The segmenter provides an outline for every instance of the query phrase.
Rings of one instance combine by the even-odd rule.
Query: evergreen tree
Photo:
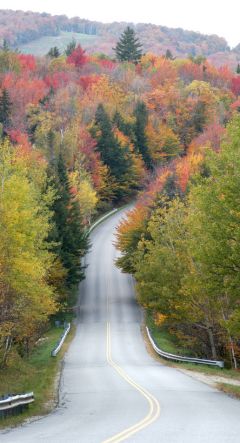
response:
[[[128,147],[121,147],[113,132],[111,121],[102,104],[100,104],[97,109],[95,117],[95,126],[92,131],[92,135],[97,141],[97,150],[100,152],[103,163],[108,166],[109,170],[114,182],[116,183],[116,189],[115,194],[117,200],[123,198],[125,193],[123,190],[122,185],[127,182],[127,177],[132,164],[130,153]]]
[[[148,114],[146,106],[143,102],[139,101],[136,106],[134,113],[136,120],[134,127],[135,139],[135,148],[137,152],[141,154],[144,161],[146,165],[149,170],[152,166],[152,160],[150,155],[149,152],[147,144],[147,138],[145,132],[148,120]]]
[[[117,127],[121,132],[127,136],[132,140],[134,139],[134,133],[132,124],[125,121],[121,114],[117,111],[116,111],[113,118],[113,125]]]
[[[27,126],[28,135],[30,140],[34,145],[35,142],[35,134],[39,124],[39,120],[40,114],[41,111],[40,106],[31,106],[27,112],[26,114]]]
[[[206,105],[203,101],[199,101],[197,104],[193,114],[192,119],[193,126],[196,132],[198,133],[202,132],[206,123]]]
[[[238,64],[236,69],[236,73],[239,74],[240,74],[240,64]]]
[[[125,61],[132,62],[136,64],[138,63],[142,56],[142,46],[138,39],[134,30],[128,26],[123,33],[120,38],[114,50],[116,54],[116,58],[120,61]]]
[[[0,97],[0,122],[2,125],[4,131],[10,124],[10,119],[11,109],[12,103],[11,103],[8,91],[4,88],[2,91],[2,95]]]
[[[68,56],[72,54],[72,53],[76,48],[77,44],[75,39],[72,39],[70,43],[68,44],[66,49],[65,52],[66,56]]]
[[[10,48],[9,49],[9,45],[6,39],[4,39],[3,42],[3,51],[5,52],[9,52]]]
[[[84,278],[84,268],[81,263],[81,259],[87,251],[89,244],[88,239],[81,220],[79,204],[78,203],[71,193],[67,172],[64,160],[61,154],[60,154],[54,173],[51,172],[52,178],[50,179],[54,185],[56,196],[52,209],[55,226],[51,233],[49,240],[55,244],[55,252],[60,258],[62,264],[67,271],[66,280],[66,287],[70,289],[78,283]]]
[[[51,58],[58,58],[61,54],[59,49],[57,49],[59,48],[55,46],[55,47],[50,48],[49,53],[48,51],[47,56],[49,56]]]
[[[53,162],[55,157],[54,146],[55,138],[55,134],[53,130],[51,129],[49,130],[47,134],[48,150],[49,150],[50,162]]]
[[[174,60],[175,58],[175,56],[174,58],[172,52],[168,49],[167,49],[165,54],[165,58],[170,60]]]
[[[70,207],[68,209],[68,214],[65,239],[64,250],[65,255],[64,260],[64,264],[68,270],[67,282],[70,287],[79,283],[84,277],[84,267],[81,263],[81,259],[83,258],[87,251],[89,244],[88,237],[82,223],[80,212],[79,202],[72,195]]]
[[[103,106],[100,104],[97,109],[95,117],[95,122],[98,129],[100,129],[100,136],[97,137],[97,148],[101,155],[103,162],[108,166],[111,173],[116,179],[117,181],[121,180],[123,174],[127,172],[129,164],[124,155],[124,150],[120,147],[118,142],[112,130],[112,127],[110,119]]]

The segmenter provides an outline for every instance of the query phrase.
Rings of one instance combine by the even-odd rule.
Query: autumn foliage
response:
[[[66,316],[74,304],[72,298],[73,288],[83,277],[84,271],[81,259],[87,249],[87,228],[97,214],[137,198],[137,204],[120,226],[117,236],[117,246],[124,253],[117,263],[127,272],[136,272],[136,262],[140,253],[138,247],[155,235],[155,223],[152,231],[148,233],[148,221],[162,205],[162,199],[184,199],[193,181],[209,173],[206,161],[210,152],[219,153],[222,139],[226,136],[226,124],[239,110],[239,78],[226,67],[215,68],[208,61],[199,59],[169,59],[149,53],[145,54],[137,65],[130,63],[119,63],[101,55],[89,55],[78,45],[68,56],[63,55],[53,58],[20,54],[5,48],[0,51],[0,95],[1,181],[4,185],[1,195],[0,262],[1,285],[0,292],[0,364],[5,365],[12,346],[25,349],[39,337],[49,318],[55,315]],[[174,207],[180,218],[183,209]],[[16,250],[23,250],[22,255],[16,254]]]
[[[73,64],[76,68],[80,68],[84,66],[87,62],[87,58],[86,53],[79,44],[74,51],[67,57],[67,63],[69,64]]]

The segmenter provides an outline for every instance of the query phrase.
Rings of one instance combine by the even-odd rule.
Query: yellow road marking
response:
[[[106,350],[108,364],[113,367],[118,374],[130,385],[138,391],[147,401],[149,405],[149,412],[141,421],[106,440],[102,443],[118,443],[130,437],[134,434],[145,428],[155,421],[159,417],[160,411],[160,406],[158,400],[151,394],[149,392],[134,381],[127,375],[123,369],[112,360],[111,351],[111,327],[109,321],[107,324],[107,352]],[[109,314],[109,301],[107,298],[107,310]]]

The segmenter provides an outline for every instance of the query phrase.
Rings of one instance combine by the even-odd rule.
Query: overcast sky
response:
[[[216,34],[226,38],[230,46],[234,46],[240,43],[240,0],[142,0],[86,0],[82,1],[74,0],[32,0],[0,0],[0,9],[28,10],[42,12],[48,12],[52,14],[65,14],[70,17],[76,16],[104,22],[121,21],[152,23],[172,27],[181,27],[185,29],[197,31],[209,34]]]

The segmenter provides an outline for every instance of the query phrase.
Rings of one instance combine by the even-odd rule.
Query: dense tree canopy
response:
[[[239,321],[239,227],[239,193],[240,119],[238,114],[229,125],[227,138],[222,144],[220,152],[216,153],[209,151],[199,172],[192,182],[188,193],[182,201],[174,194],[166,198],[163,191],[156,201],[146,228],[146,208],[139,225],[134,222],[141,214],[139,210],[129,214],[129,219],[120,226],[118,236],[118,244],[124,255],[118,261],[119,266],[125,271],[134,273],[137,281],[137,290],[140,303],[151,311],[154,316],[161,315],[162,321],[185,343],[189,341],[192,348],[201,355],[214,359],[223,358],[231,361],[232,366],[237,367],[239,355],[238,340],[240,332]]]
[[[5,365],[12,349],[22,353],[34,344],[52,318],[64,318],[72,312],[77,285],[84,276],[83,256],[88,248],[87,230],[93,219],[101,213],[138,197],[136,207],[120,225],[117,238],[118,246],[123,253],[118,262],[124,271],[136,273],[139,301],[152,311],[153,316],[165,316],[169,327],[179,338],[189,342],[194,352],[201,355],[231,356],[232,362],[238,361],[238,251],[238,181],[237,168],[238,162],[240,93],[238,76],[225,67],[215,68],[207,60],[185,59],[147,54],[142,55],[138,43],[133,36],[139,52],[137,58],[121,63],[101,54],[90,55],[74,42],[60,56],[54,48],[51,54],[36,58],[3,48],[0,52],[0,116],[1,168],[0,281],[0,364]],[[225,125],[232,120],[227,133]]]

